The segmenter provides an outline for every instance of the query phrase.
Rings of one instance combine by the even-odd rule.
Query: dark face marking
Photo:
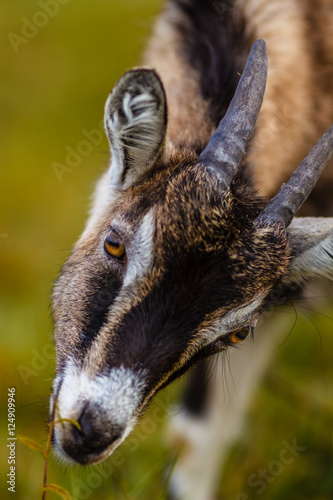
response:
[[[78,261],[74,262],[76,255],[75,251],[64,267],[62,274],[55,286],[53,297],[53,305],[55,324],[55,338],[58,351],[58,369],[64,366],[66,359],[70,356],[83,360],[91,345],[98,335],[103,325],[107,320],[107,314],[121,287],[122,279],[120,266],[116,265],[109,269],[99,259],[99,245],[95,244],[84,256],[80,257]]]
[[[251,190],[242,188],[240,179],[235,180],[231,191],[221,195],[217,180],[197,166],[175,168],[168,182],[161,171],[143,184],[146,196],[142,197],[142,185],[127,191],[117,203],[109,222],[99,229],[99,234],[79,258],[82,250],[79,246],[65,267],[55,293],[56,340],[60,367],[64,356],[72,355],[86,366],[92,349],[94,362],[89,363],[97,372],[122,366],[126,368],[139,367],[149,374],[145,395],[152,394],[164,379],[163,385],[195,360],[211,353],[199,335],[203,329],[216,328],[215,323],[228,312],[252,300],[263,290],[270,291],[287,269],[289,261],[289,252],[285,234],[271,229],[254,227],[253,222],[263,206]],[[124,286],[128,262],[120,263],[108,258],[102,250],[104,237],[112,223],[112,218],[125,220],[134,235],[143,217],[149,210],[153,210],[154,218],[153,240],[154,258],[146,274],[136,282]],[[226,336],[224,347],[231,345]],[[127,237],[128,247],[133,236]],[[98,347],[95,341],[98,336]]]

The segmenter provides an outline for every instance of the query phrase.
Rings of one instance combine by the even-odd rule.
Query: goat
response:
[[[303,204],[303,214],[327,216],[332,212],[332,173],[328,169],[320,176],[333,151],[333,52],[333,12],[326,0],[317,0],[315,16],[311,16],[311,2],[291,0],[170,0],[157,22],[141,68],[133,68],[118,80],[105,105],[105,127],[112,154],[110,166],[97,185],[94,205],[84,231],[55,284],[52,300],[57,358],[57,371],[50,403],[51,415],[57,408],[62,418],[78,420],[81,431],[69,421],[55,427],[53,441],[61,457],[83,465],[103,462],[128,435],[156,393],[199,362],[244,340],[256,325],[260,314],[274,301],[274,296],[284,297],[314,276],[333,277],[333,218],[294,217]],[[180,475],[174,482],[175,493],[185,498],[208,498],[207,491],[197,495],[181,485]],[[271,344],[266,340],[262,365]],[[294,173],[294,167],[306,156]],[[266,94],[267,66],[269,70]]]

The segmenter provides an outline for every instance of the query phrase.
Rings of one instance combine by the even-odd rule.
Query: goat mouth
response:
[[[77,445],[74,440],[70,439],[71,440],[66,439],[61,442],[55,432],[53,432],[52,440],[54,449],[59,458],[73,465],[96,465],[105,461],[119,445],[122,441],[122,436],[115,439],[110,443],[105,445],[97,446],[86,443],[83,445]]]
[[[118,445],[120,443],[116,443],[106,449],[102,447],[99,451],[98,449],[93,453],[89,453],[85,455],[79,452],[74,459],[74,463],[85,466],[90,465],[96,465],[101,463],[108,459]],[[74,457],[71,457],[72,462]]]

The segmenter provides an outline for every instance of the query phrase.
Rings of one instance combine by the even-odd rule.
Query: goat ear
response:
[[[118,189],[125,189],[135,184],[152,165],[161,154],[163,149],[166,134],[167,120],[166,98],[162,84],[158,76],[153,70],[140,68],[132,70],[124,74],[116,84],[106,103],[104,120],[106,132],[111,146],[112,158],[109,177],[111,187]]]
[[[333,279],[333,218],[314,218],[310,217],[300,218],[295,217],[288,230],[289,239],[292,250],[292,260],[289,273],[283,280],[286,285],[296,282],[300,282],[313,277],[324,276]]]

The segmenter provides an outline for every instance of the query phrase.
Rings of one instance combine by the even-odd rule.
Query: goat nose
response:
[[[91,412],[87,406],[79,417],[78,422],[80,429],[72,423],[71,426],[72,445],[70,447],[70,456],[80,463],[86,463],[88,456],[92,455],[96,456],[103,453],[107,448],[120,438],[123,432],[123,428],[121,426],[114,424],[106,423],[106,419],[102,418],[101,416]]]

